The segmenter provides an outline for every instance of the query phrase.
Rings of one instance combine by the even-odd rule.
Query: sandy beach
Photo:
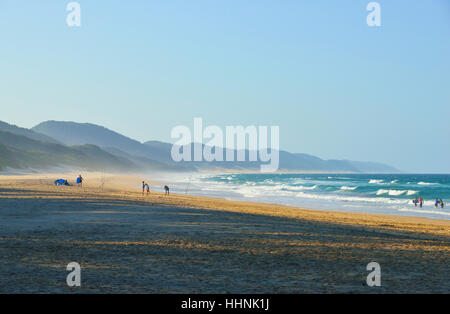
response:
[[[85,176],[84,187],[53,186],[53,181],[59,177],[75,178],[76,174],[41,174],[17,176],[0,176],[0,293],[288,293],[448,293],[450,289],[450,221],[411,217],[309,210],[302,208],[175,194],[168,196],[152,191],[149,196],[143,196],[139,186],[144,178],[153,186],[166,184],[151,179],[132,176],[93,173]],[[82,286],[70,289],[66,284],[66,265],[71,262],[80,263],[82,271]],[[382,287],[367,287],[366,282],[366,265],[374,260],[381,265]]]

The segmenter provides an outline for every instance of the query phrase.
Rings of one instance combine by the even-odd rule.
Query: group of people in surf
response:
[[[146,191],[147,195],[151,194],[150,193],[150,185],[144,181],[142,181],[142,194],[144,195]],[[164,187],[165,193],[165,195],[169,195],[169,188],[166,184]]]
[[[413,201],[413,203],[415,206],[416,207],[419,205],[421,209],[423,206],[424,200],[420,195],[419,198],[415,197]],[[438,208],[440,206],[443,210],[444,206],[444,203],[441,198],[436,198],[435,204],[435,208]]]
[[[420,208],[422,208],[423,207],[424,199],[420,196],[419,198],[415,197],[415,200],[414,198],[413,202],[415,206],[416,208],[419,203]]]
[[[435,208],[438,208],[440,206],[443,210],[444,206],[444,201],[443,203],[442,199],[438,198],[440,199],[436,198],[435,204]]]

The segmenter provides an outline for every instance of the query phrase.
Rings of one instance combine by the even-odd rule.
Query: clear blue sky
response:
[[[368,0],[315,1],[287,0],[164,0],[120,1],[80,0],[82,25],[79,29],[66,26],[66,4],[70,1],[54,0],[36,1],[0,0],[0,120],[29,128],[46,119],[97,123],[141,141],[153,139],[169,141],[172,127],[182,124],[191,126],[195,117],[202,117],[205,124],[225,125],[280,125],[281,148],[289,151],[310,153],[323,158],[341,158],[385,162],[406,171],[450,173],[450,0],[407,1],[397,0],[381,1],[381,27],[369,28],[366,23]]]

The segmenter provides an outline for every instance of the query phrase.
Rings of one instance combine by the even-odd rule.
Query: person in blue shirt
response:
[[[83,178],[82,178],[81,174],[77,177],[76,184],[77,182],[77,186],[82,187]]]

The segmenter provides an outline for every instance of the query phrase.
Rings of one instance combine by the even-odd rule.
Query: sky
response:
[[[293,152],[309,153],[324,158],[384,162],[407,172],[450,172],[450,4],[449,0],[406,1],[400,0],[378,1],[381,9],[381,27],[369,27],[366,22],[368,1],[352,0],[225,0],[134,0],[130,1],[80,0],[82,27],[69,27],[66,22],[68,1],[60,0],[31,1],[19,0],[0,0],[0,120],[28,128],[47,120],[86,122],[102,125],[139,141],[158,140],[173,142],[169,135],[173,127],[183,125],[193,128],[193,117],[202,117],[204,125],[232,126],[237,125],[280,126],[280,148]]]

